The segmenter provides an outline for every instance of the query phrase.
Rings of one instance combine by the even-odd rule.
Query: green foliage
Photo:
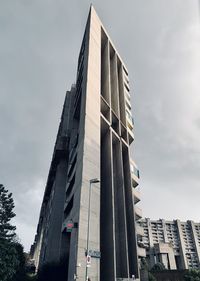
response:
[[[15,236],[15,231],[16,227],[12,225],[11,226],[10,220],[16,215],[13,211],[14,206],[14,202],[12,197],[12,193],[9,193],[1,183],[0,185],[0,280],[3,281],[10,281],[19,265],[20,261],[19,262],[17,251],[16,244],[14,240]]]
[[[144,270],[149,271],[149,267],[147,262],[145,258],[141,258],[141,269]]]
[[[16,269],[19,265],[19,261],[17,256],[17,252],[14,243],[11,242],[7,240],[2,241],[1,239],[0,246],[0,280],[3,281],[10,281],[16,271]]]
[[[148,276],[149,280],[150,281],[156,281],[156,278],[152,275],[153,274],[149,272]]]
[[[10,221],[15,215],[14,211],[13,213],[14,206],[14,202],[12,197],[12,193],[8,193],[8,192],[2,184],[0,184],[0,242],[2,239],[13,240],[11,239],[15,236],[15,232],[16,227],[11,225],[10,222]]]
[[[190,269],[192,270],[190,270],[185,274],[184,279],[186,281],[200,281],[200,270]]]
[[[15,273],[12,279],[12,281],[19,281],[26,280],[25,262],[25,257],[23,249],[23,246],[19,243],[18,242],[14,244],[15,248],[18,261],[18,265],[15,268]]]
[[[161,271],[166,270],[166,269],[163,263],[159,262],[157,263],[152,267],[151,271],[153,272],[157,272]]]
[[[25,268],[25,258],[23,250],[23,246],[18,242],[15,233],[16,227],[10,223],[11,219],[16,215],[13,211],[14,207],[14,202],[12,197],[12,193],[9,193],[1,183],[0,186],[0,281],[28,281],[35,280],[30,278],[26,275]]]

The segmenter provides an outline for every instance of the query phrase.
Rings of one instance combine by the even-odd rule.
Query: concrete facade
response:
[[[156,262],[161,262],[165,265],[166,269],[176,270],[193,269],[200,269],[200,223],[195,223],[192,221],[182,222],[179,220],[167,221],[162,219],[158,220],[142,219],[137,223],[143,228],[144,234],[140,241],[144,245],[146,249],[146,259],[150,267],[151,268]]]
[[[131,111],[130,94],[128,72],[124,64],[95,11],[91,5],[79,56],[76,83],[71,90],[67,92],[51,166],[46,187],[39,220],[37,232],[32,250],[34,260],[37,268],[47,262],[65,260],[68,268],[68,276],[65,280],[86,280],[89,276],[93,281],[132,280],[133,275],[139,281],[138,254],[142,247],[137,245],[137,235],[141,235],[141,228],[136,229],[136,221],[142,217],[140,209],[135,206],[140,200],[140,194],[137,188],[139,179],[139,172],[135,164],[130,158],[130,146],[134,139],[133,129],[134,125]],[[97,253],[91,255],[91,266],[86,268],[86,254],[88,233],[89,233],[89,253]],[[101,182],[90,184],[91,179],[97,179]],[[88,232],[88,211],[90,215],[90,227]],[[89,196],[91,186],[91,200]],[[91,201],[90,211],[88,207]],[[69,231],[69,225],[73,226]]]

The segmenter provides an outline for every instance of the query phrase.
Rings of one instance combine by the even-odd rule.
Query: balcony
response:
[[[139,180],[137,176],[134,175],[136,174],[131,173],[132,185],[133,188],[137,187],[139,183]]]
[[[146,257],[146,249],[144,248],[142,248],[138,246],[137,248],[138,252],[138,257]]]
[[[129,106],[130,107],[131,107],[130,94],[126,92],[125,97],[126,102]]]
[[[128,127],[130,126],[127,126],[128,136],[129,144],[131,144],[134,140],[134,135],[133,131]]]
[[[136,232],[138,236],[144,236],[144,231],[143,227],[139,226],[141,225],[136,224]]]
[[[139,174],[139,171],[137,167],[136,166],[136,165],[132,159],[131,161],[130,170],[131,170],[132,186],[135,188],[139,183],[139,176],[140,178]]]
[[[132,188],[132,191],[134,204],[136,204],[141,201],[141,194],[139,190],[134,188]]]
[[[129,115],[127,109],[126,112],[126,117],[128,129],[129,128],[132,132],[133,128],[134,120],[133,119],[131,115],[130,116],[130,112]]]
[[[137,221],[138,220],[142,218],[142,212],[141,208],[140,208],[136,206],[134,206],[135,212],[135,216]]]
[[[124,85],[127,90],[130,91],[129,82],[129,80],[127,76],[123,77],[125,78],[124,81]]]
[[[58,157],[62,155],[62,154],[66,155],[68,147],[68,144],[69,138],[66,134],[66,136],[61,135],[57,137],[55,149],[55,154],[56,158],[58,155]]]

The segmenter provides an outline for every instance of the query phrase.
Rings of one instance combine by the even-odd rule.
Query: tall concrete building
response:
[[[64,260],[68,269],[68,276],[65,280],[87,280],[87,276],[94,280],[99,280],[103,281],[139,279],[138,258],[138,252],[140,248],[137,244],[136,221],[142,217],[140,208],[133,206],[140,201],[140,195],[137,189],[139,177],[138,169],[130,157],[130,146],[134,139],[133,127],[134,127],[131,109],[129,81],[127,69],[96,13],[92,6],[88,18],[78,60],[76,84],[67,92],[47,183],[42,204],[36,237],[31,250],[37,268],[47,262]],[[142,232],[139,226],[137,232]]]
[[[162,262],[167,269],[200,269],[200,223],[194,223],[193,221],[181,222],[180,220],[166,221],[162,219],[158,220],[142,219],[137,223],[142,227],[144,232],[143,237],[139,241],[139,243],[144,245],[146,249],[147,253],[146,252],[147,257],[146,258],[149,265],[151,267],[158,262]]]

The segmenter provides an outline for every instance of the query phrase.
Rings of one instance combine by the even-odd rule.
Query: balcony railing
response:
[[[144,231],[143,227],[142,227],[138,224],[136,224],[136,232],[138,235],[139,236],[144,236]]]
[[[141,201],[141,195],[140,191],[134,188],[132,190],[133,196],[134,204],[136,204]]]
[[[139,179],[140,178],[139,171],[132,163],[131,165],[131,172]]]
[[[142,218],[142,212],[141,208],[140,208],[136,206],[134,208],[135,210],[136,220],[138,220]]]
[[[126,109],[126,117],[128,124],[131,130],[132,129],[133,129],[134,120],[130,112]]]
[[[146,249],[144,248],[138,247],[138,256],[141,257],[146,257]]]

